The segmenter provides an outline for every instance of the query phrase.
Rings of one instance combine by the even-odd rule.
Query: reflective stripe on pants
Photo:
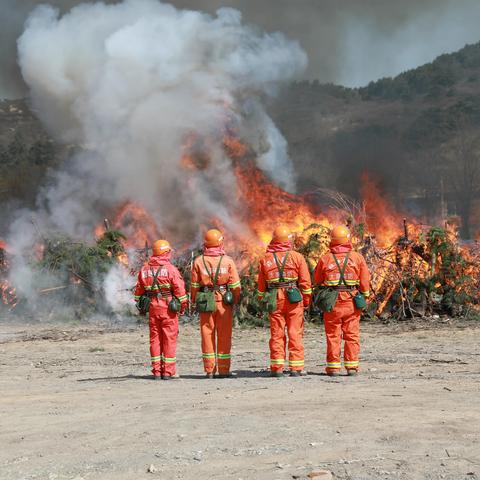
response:
[[[278,290],[277,305],[277,310],[269,315],[271,336],[269,344],[270,350],[270,369],[275,372],[284,370],[287,342],[287,333],[288,335],[288,348],[289,370],[304,370],[304,350],[303,343],[304,317],[303,302],[291,304],[285,297],[284,289]]]
[[[344,365],[346,369],[358,369],[359,363],[360,341],[360,321],[361,311],[355,308],[352,298],[347,300],[338,300],[332,312],[328,312],[324,313],[324,321],[327,344],[327,362],[326,372],[338,371],[341,367],[341,357],[342,337],[344,341]]]
[[[202,343],[202,355],[205,373],[214,373],[218,370],[219,374],[228,374],[231,366],[231,346],[232,338],[233,310],[232,306],[226,306],[220,301],[216,301],[216,312],[205,312],[200,314],[200,324]]]
[[[149,318],[150,348],[152,371],[153,375],[176,375],[176,351],[178,332],[178,315],[169,311],[166,302],[159,300],[157,304],[150,307]]]

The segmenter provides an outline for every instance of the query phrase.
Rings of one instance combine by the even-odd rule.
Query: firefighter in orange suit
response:
[[[211,229],[205,233],[203,254],[197,257],[193,263],[191,281],[191,302],[195,304],[198,291],[214,291],[215,301],[215,311],[200,313],[200,325],[202,344],[202,353],[204,368],[207,378],[213,378],[216,371],[221,379],[233,376],[230,372],[231,362],[231,352],[233,317],[233,306],[239,303],[241,290],[240,279],[233,259],[225,254],[223,242],[224,236],[219,230]],[[232,303],[227,305],[223,297],[227,298],[227,292],[231,292]],[[218,269],[218,276],[216,284],[214,287],[215,276]]]
[[[338,375],[341,369],[341,349],[342,337],[344,341],[344,365],[349,375],[354,375],[358,372],[359,364],[360,338],[360,322],[361,312],[354,303],[354,296],[360,292],[365,298],[369,296],[370,275],[364,257],[359,253],[352,250],[350,231],[344,226],[337,226],[332,231],[331,235],[330,252],[322,256],[319,261],[314,274],[314,283],[321,286],[327,286],[335,288],[338,292],[336,303],[331,312],[324,312],[324,321],[327,343],[327,362],[326,371],[328,375]],[[344,276],[345,282],[341,281],[340,270],[345,264]]]
[[[168,380],[176,377],[176,348],[178,333],[178,314],[184,313],[188,303],[188,296],[186,295],[184,281],[178,269],[170,263],[171,247],[167,240],[158,240],[153,245],[153,254],[149,261],[143,265],[138,275],[138,279],[135,291],[135,298],[137,302],[141,295],[149,294],[151,302],[149,312],[150,348],[152,371],[155,380]],[[172,311],[169,305],[175,295],[180,303],[180,311]]]
[[[258,297],[261,302],[268,290],[276,293],[276,309],[269,314],[271,334],[270,343],[270,368],[271,376],[279,377],[283,375],[286,358],[286,329],[288,334],[288,351],[289,355],[288,364],[291,377],[305,375],[304,366],[304,349],[303,342],[304,320],[304,308],[307,308],[310,302],[312,292],[310,275],[306,261],[300,253],[292,250],[292,234],[286,226],[279,226],[274,231],[272,240],[268,246],[266,255],[260,260],[258,280]],[[289,302],[287,289],[297,289],[299,302]],[[283,278],[279,277],[283,266]]]

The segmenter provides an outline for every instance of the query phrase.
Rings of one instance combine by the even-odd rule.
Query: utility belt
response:
[[[147,292],[147,295],[151,298],[156,298],[157,300],[160,298],[167,298],[172,297],[173,294],[172,294],[171,290],[167,289],[162,289],[158,292]]]
[[[273,289],[288,288],[292,288],[297,287],[297,283],[295,282],[273,282],[268,284],[268,289]]]
[[[225,283],[225,285],[209,286],[205,285],[200,287],[200,291],[203,292],[212,292],[217,291],[223,294],[228,291],[228,287]]]
[[[337,291],[341,291],[339,292],[346,291],[350,292],[357,289],[359,288],[356,286],[346,286],[343,285],[339,286],[335,286],[329,287]]]

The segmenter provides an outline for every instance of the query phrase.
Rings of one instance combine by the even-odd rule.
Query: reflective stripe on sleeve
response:
[[[368,291],[361,292],[365,297],[369,297],[370,296],[370,292],[367,290]]]
[[[240,286],[242,282],[238,281],[237,282],[231,283],[228,284],[228,287],[231,288],[235,288]]]
[[[188,295],[186,295],[178,297],[178,300],[181,302],[188,300]]]
[[[195,282],[191,282],[191,288],[200,288],[200,284]]]
[[[308,289],[301,289],[301,292],[304,294],[310,294],[312,293],[312,289],[310,288]]]

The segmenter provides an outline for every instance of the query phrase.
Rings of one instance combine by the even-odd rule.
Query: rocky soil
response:
[[[268,331],[262,330],[236,330],[234,337],[234,369],[238,374],[238,379],[203,379],[197,327],[189,325],[181,326],[178,351],[180,380],[154,383],[149,377],[148,332],[146,326],[76,325],[29,325],[12,321],[0,323],[0,479],[116,479],[301,479],[320,469],[331,471],[335,479],[480,479],[480,355],[478,323],[456,324],[439,320],[433,323],[404,323],[393,326],[363,324],[362,374],[357,377],[330,378],[323,374],[325,347],[322,329],[308,325],[305,338],[309,377],[273,379],[266,376]]]

